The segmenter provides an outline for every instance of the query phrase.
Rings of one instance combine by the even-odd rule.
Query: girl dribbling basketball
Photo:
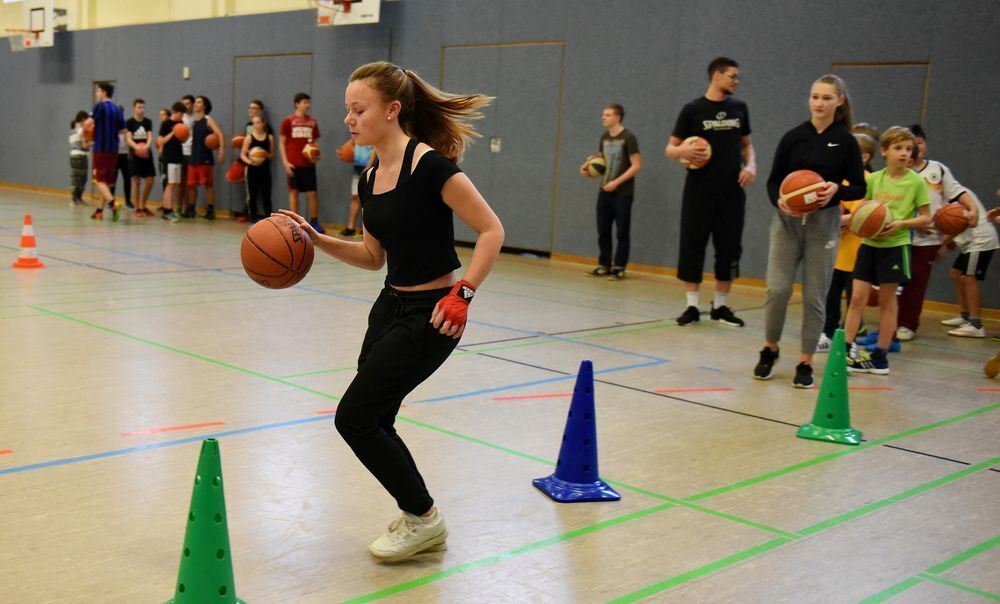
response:
[[[344,120],[356,145],[374,145],[376,158],[362,176],[358,191],[363,207],[363,241],[350,242],[318,234],[305,218],[284,209],[280,212],[295,219],[311,236],[317,248],[343,262],[369,270],[379,270],[388,263],[387,283],[373,306],[359,357],[357,374],[338,405],[335,426],[363,464],[386,489],[403,512],[368,548],[372,555],[384,561],[401,560],[422,552],[444,550],[448,531],[407,448],[393,426],[403,398],[447,360],[464,331],[468,307],[475,292],[492,269],[505,237],[501,222],[458,165],[468,138],[478,135],[469,124],[492,99],[482,95],[455,96],[437,90],[410,71],[384,61],[360,66],[352,75],[344,97],[348,113]],[[457,283],[453,272],[461,266],[454,246],[453,212],[479,235],[468,269]]]

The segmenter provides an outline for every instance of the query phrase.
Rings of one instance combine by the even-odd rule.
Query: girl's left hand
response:
[[[280,209],[277,213],[272,213],[271,216],[285,216],[293,220],[309,235],[312,240],[318,239],[319,235],[313,228],[305,218],[289,210]]]

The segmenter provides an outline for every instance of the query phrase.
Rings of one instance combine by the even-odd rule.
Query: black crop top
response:
[[[379,163],[377,158],[358,192],[363,209],[362,220],[364,227],[374,238],[379,240],[386,253],[388,269],[387,278],[389,284],[401,286],[421,285],[453,271],[461,266],[455,250],[453,212],[443,201],[441,191],[446,181],[461,170],[457,165],[433,149],[425,153],[411,174],[412,159],[418,141],[410,140],[406,149],[395,188],[382,194],[373,194],[375,175]]]

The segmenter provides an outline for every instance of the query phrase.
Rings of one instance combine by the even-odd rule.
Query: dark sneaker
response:
[[[156,215],[153,212],[147,208],[143,208],[142,211],[144,215],[148,217],[152,217]]]
[[[619,281],[625,278],[625,269],[621,268],[612,268],[607,277],[608,280],[613,281]]]
[[[349,228],[345,228],[338,233],[342,236],[349,237],[353,237],[356,233],[355,229]]]
[[[731,309],[725,305],[715,308],[713,303],[710,313],[710,319],[724,325],[739,327],[743,327],[745,324],[743,320],[735,316]]]
[[[130,210],[134,210],[135,208],[134,204],[130,201],[126,201],[126,207]]]
[[[120,215],[120,208],[118,202],[115,200],[112,204],[112,222],[118,222]]]
[[[599,266],[594,269],[585,273],[589,276],[602,277],[607,277],[610,272],[607,268],[602,266]]]
[[[312,228],[319,234],[324,234],[326,231],[321,225],[316,218],[312,218],[309,223]]]
[[[767,380],[771,378],[774,365],[780,356],[780,351],[771,349],[766,346],[759,352],[759,360],[754,369],[754,379]]]
[[[197,214],[194,208],[188,208],[183,210],[182,210],[180,214],[180,218],[196,218]]]
[[[879,375],[887,375],[890,373],[887,353],[887,350],[877,349],[872,352],[870,362],[872,366],[868,373]]]
[[[874,365],[872,359],[858,356],[854,356],[848,355],[846,367],[848,374],[859,373],[871,373]]]
[[[101,208],[99,208],[95,210],[91,216],[91,219],[100,220],[102,220],[103,216],[103,212]]]
[[[676,322],[679,326],[683,326],[694,323],[698,323],[700,320],[700,312],[696,306],[688,306],[682,314],[681,316],[677,317]]]
[[[808,389],[814,387],[813,368],[808,364],[803,362],[798,364],[796,367],[796,373],[793,381],[793,385],[795,388]]]
[[[215,220],[214,206],[207,206],[205,214],[201,217],[207,220]]]

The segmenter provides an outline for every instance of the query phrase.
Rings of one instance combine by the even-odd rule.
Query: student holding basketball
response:
[[[181,208],[183,203],[179,188],[183,178],[183,149],[181,143],[174,133],[174,128],[183,123],[183,116],[186,106],[180,102],[175,102],[171,109],[171,117],[162,122],[156,144],[160,153],[161,160],[165,166],[166,184],[164,189],[161,219],[176,223],[180,217],[175,208]]]
[[[83,123],[83,131],[93,128],[93,170],[94,180],[102,199],[91,218],[99,220],[103,218],[103,205],[110,205],[112,209],[112,221],[117,222],[120,210],[111,190],[114,186],[117,178],[117,168],[119,141],[119,135],[125,128],[124,116],[115,103],[111,101],[114,93],[114,84],[102,82],[97,85],[97,103],[94,107],[90,117]]]
[[[887,352],[896,331],[898,310],[896,288],[910,279],[910,228],[920,229],[930,225],[930,198],[924,178],[909,168],[907,162],[916,143],[913,133],[906,128],[895,126],[888,129],[881,137],[881,152],[887,167],[874,173],[868,178],[866,198],[883,203],[892,214],[892,221],[877,235],[864,240],[859,250],[853,275],[851,302],[845,323],[845,339],[849,346],[853,343],[859,323],[873,285],[879,285],[878,296],[880,315],[877,345],[869,360],[854,354],[848,355],[847,368],[848,373],[869,373],[886,376],[889,372]]]
[[[79,111],[71,123],[71,132],[69,137],[71,178],[72,189],[70,207],[86,205],[83,195],[88,180],[87,175],[88,160],[87,153],[90,143],[84,136],[83,125],[89,115],[84,111]]]
[[[363,207],[363,241],[355,242],[318,234],[302,216],[282,210],[308,232],[319,249],[347,264],[374,271],[388,264],[387,284],[374,304],[360,354],[358,373],[337,406],[336,427],[361,461],[395,499],[403,514],[368,548],[376,558],[388,561],[401,560],[422,552],[444,550],[447,530],[413,459],[393,425],[403,398],[436,371],[452,352],[465,329],[470,301],[493,267],[504,239],[504,230],[496,215],[455,162],[461,158],[467,139],[477,134],[468,121],[481,117],[478,111],[491,100],[483,95],[454,96],[435,89],[412,72],[383,61],[360,66],[352,75],[344,97],[348,112],[345,120],[357,145],[374,145],[376,160],[364,173],[359,190]],[[453,272],[460,267],[454,243],[453,213],[479,234],[468,269],[457,283]]]
[[[126,120],[126,142],[130,152],[130,171],[132,178],[133,196],[136,201],[135,217],[139,218],[154,215],[147,207],[147,202],[153,186],[156,170],[151,145],[153,138],[152,121],[144,115],[145,103],[143,99],[136,99],[133,103],[133,117]],[[141,145],[145,147],[145,156],[141,156]]]
[[[688,167],[682,200],[678,268],[677,277],[684,283],[687,301],[685,310],[676,320],[679,326],[700,322],[700,291],[707,245],[711,236],[715,252],[715,293],[709,318],[724,325],[743,327],[745,322],[736,316],[727,304],[732,283],[739,275],[739,262],[742,251],[741,241],[745,214],[745,189],[754,181],[756,174],[755,152],[752,145],[748,107],[745,103],[732,97],[739,82],[739,66],[734,59],[719,56],[708,65],[709,85],[705,95],[685,105],[679,115],[665,151],[666,158],[680,161]]]
[[[290,208],[293,213],[298,213],[299,193],[306,193],[311,228],[321,234],[326,232],[318,221],[318,203],[316,166],[303,153],[306,145],[319,138],[320,133],[316,119],[308,113],[311,107],[311,97],[304,92],[298,92],[294,98],[295,112],[282,121],[279,131],[279,147],[287,180]]]
[[[641,160],[636,137],[621,125],[624,115],[624,109],[619,103],[605,106],[602,112],[602,125],[608,130],[600,137],[599,148],[606,166],[597,200],[597,221],[599,252],[598,266],[587,274],[594,276],[602,276],[614,281],[624,279],[630,251],[630,232],[631,212],[634,196],[634,178],[641,170]],[[612,225],[617,225],[617,245],[612,259]],[[587,161],[580,168],[582,175],[588,176]]]
[[[215,220],[214,207],[214,170],[216,161],[221,165],[225,160],[224,134],[218,124],[210,115],[212,108],[212,102],[205,96],[197,96],[194,103],[195,119],[192,125],[190,139],[192,144],[187,177],[188,197],[191,211],[196,214],[198,187],[204,187],[206,196],[206,209],[203,219]],[[216,152],[209,148],[205,138],[214,133],[218,146]]]
[[[274,154],[274,137],[266,121],[258,114],[251,119],[252,130],[245,136],[243,145],[240,152],[240,160],[247,166],[245,178],[248,195],[248,208],[251,222],[255,223],[262,218],[270,216],[272,212],[271,199],[271,160]]]
[[[779,343],[798,265],[802,264],[803,284],[803,313],[799,361],[792,384],[799,389],[814,387],[812,360],[825,319],[825,301],[835,263],[841,223],[840,201],[859,199],[865,195],[865,181],[861,155],[857,141],[851,133],[851,109],[846,84],[835,74],[821,76],[812,86],[808,104],[812,118],[787,132],[778,143],[767,185],[770,201],[780,210],[771,220],[764,312],[765,324],[765,342],[752,376],[763,381],[771,378],[773,367],[779,358]],[[826,184],[816,192],[816,210],[806,215],[791,209],[779,195],[784,178],[796,170],[810,170],[819,174]]]

